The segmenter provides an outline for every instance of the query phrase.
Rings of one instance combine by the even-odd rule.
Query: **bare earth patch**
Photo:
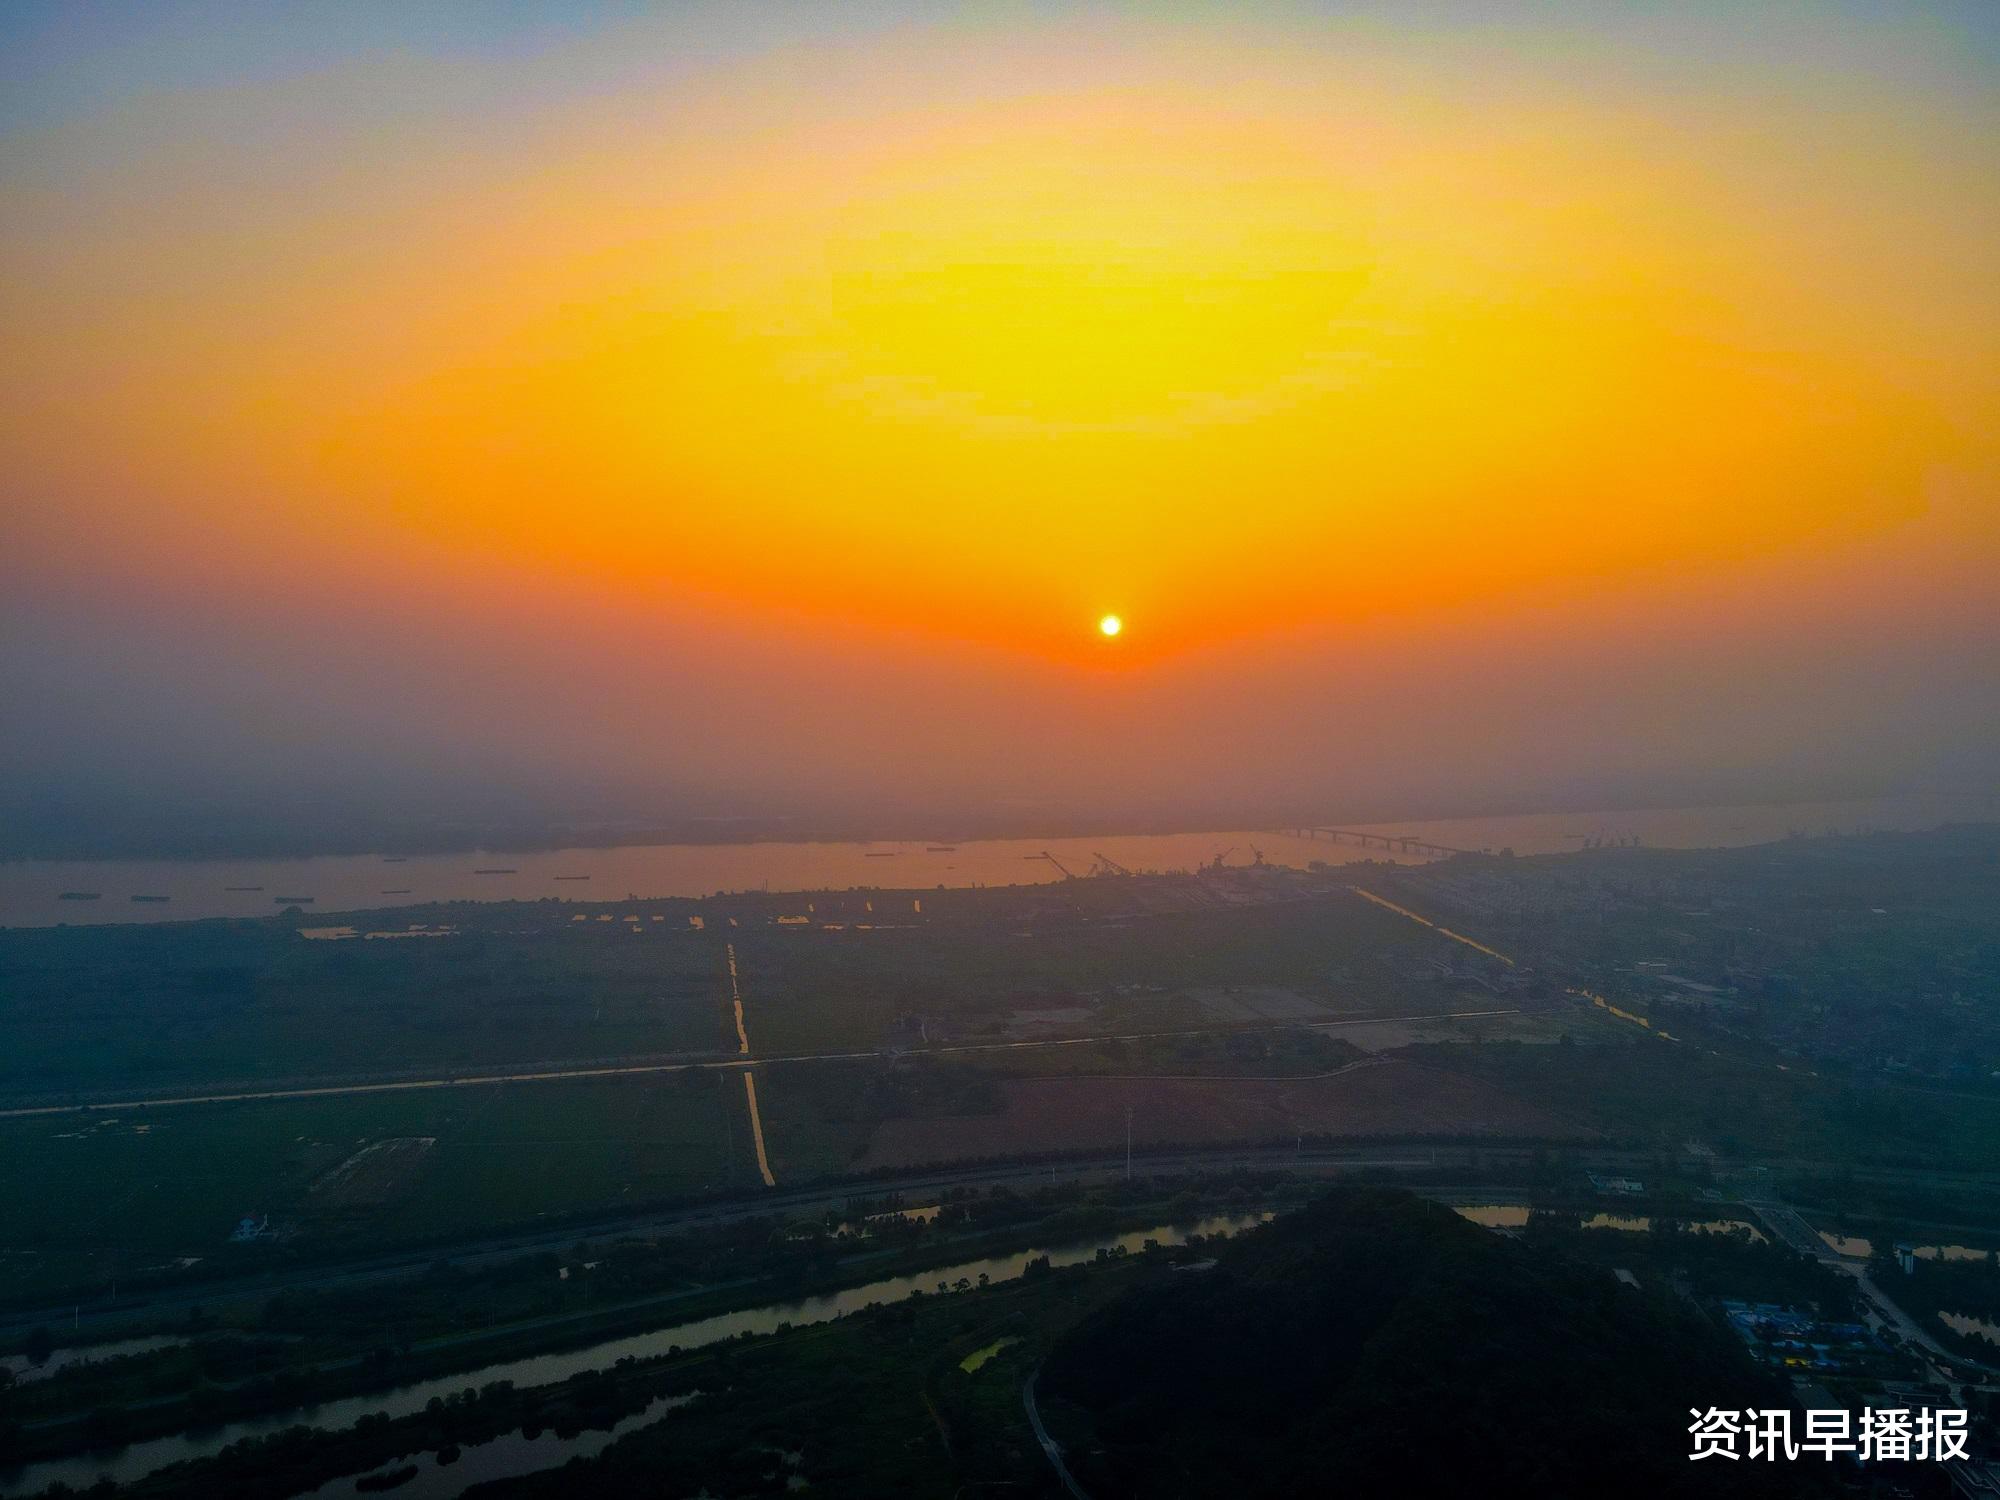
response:
[[[1004,1107],[995,1114],[969,1117],[893,1119],[881,1124],[859,1168],[906,1168],[941,1161],[1123,1146],[1129,1106],[1134,1142],[1141,1145],[1287,1141],[1302,1133],[1347,1136],[1497,1136],[1583,1139],[1588,1133],[1489,1084],[1409,1063],[1389,1062],[1319,1078],[1291,1080],[1217,1080],[1067,1077],[1015,1080],[1000,1085]]]
[[[377,1140],[348,1157],[318,1180],[311,1189],[317,1207],[321,1210],[378,1206],[390,1201],[411,1186],[437,1140],[433,1137],[406,1137]]]

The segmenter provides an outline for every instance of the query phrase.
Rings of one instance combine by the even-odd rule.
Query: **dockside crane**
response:
[[[1051,853],[1045,850],[1037,854],[1025,857],[1031,859],[1038,859],[1046,861],[1059,871],[1065,879],[1075,879],[1079,877],[1065,866]]]
[[[1102,868],[1103,873],[1114,874],[1129,877],[1133,874],[1131,870],[1101,852],[1094,852],[1094,857]]]

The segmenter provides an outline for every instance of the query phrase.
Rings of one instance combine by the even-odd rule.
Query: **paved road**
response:
[[[1791,1207],[1768,1193],[1741,1196],[1741,1204],[1755,1212],[1770,1230],[1788,1246],[1852,1277],[1877,1325],[1893,1327],[1929,1366],[1930,1378],[1955,1389],[1956,1383],[1934,1364],[1943,1361],[1948,1368],[1968,1368],[1993,1373],[1979,1362],[1945,1348],[1873,1281],[1868,1263],[1841,1255]]]
[[[1773,1235],[1794,1251],[1831,1264],[1838,1264],[1842,1259],[1823,1238],[1791,1207],[1768,1193],[1743,1193],[1740,1198],[1742,1205],[1756,1213]]]
[[[1090,1500],[1087,1492],[1081,1487],[1067,1468],[1061,1449],[1046,1429],[1039,1413],[1035,1391],[1039,1371],[1039,1366],[1028,1375],[1023,1387],[1023,1400],[1025,1410],[1037,1439],[1067,1493],[1075,1500]]]
[[[574,1246],[580,1240],[686,1232],[771,1215],[798,1215],[844,1207],[853,1197],[918,1197],[965,1187],[1084,1181],[1123,1176],[1127,1165],[1122,1151],[1052,1162],[979,1164],[867,1180],[837,1180],[688,1205],[429,1245],[314,1267],[296,1266],[139,1295],[79,1312],[72,1302],[0,1313],[0,1335],[20,1333],[39,1325],[114,1328],[142,1317],[152,1323],[204,1306],[291,1288],[325,1289],[369,1284],[419,1273],[441,1257],[471,1267]],[[1167,1176],[1233,1170],[1292,1170],[1313,1175],[1334,1175],[1369,1168],[1408,1169],[1465,1166],[1476,1178],[1482,1167],[1519,1166],[1554,1148],[1580,1167],[1643,1171],[1657,1160],[1654,1152],[1522,1145],[1445,1145],[1414,1139],[1345,1147],[1256,1146],[1156,1151],[1134,1155],[1130,1168],[1138,1176]],[[1843,1263],[1794,1212],[1765,1192],[1739,1196],[1786,1243],[1836,1264]],[[1794,1170],[1826,1169],[1832,1164],[1800,1161],[1768,1164]],[[1992,1182],[1993,1177],[1952,1174],[1951,1181]],[[1907,1173],[1882,1173],[1888,1179],[1905,1182]]]
[[[926,1196],[969,1186],[1070,1182],[1123,1176],[1127,1162],[1120,1152],[1053,1163],[984,1164],[882,1179],[836,1181],[687,1206],[426,1247],[315,1268],[291,1268],[129,1297],[114,1305],[79,1311],[70,1303],[0,1314],[0,1333],[21,1332],[39,1325],[116,1326],[143,1315],[149,1322],[237,1298],[290,1289],[324,1289],[363,1285],[418,1273],[441,1257],[470,1268],[547,1250],[565,1251],[580,1240],[686,1232],[771,1215],[797,1215],[843,1207],[854,1197]],[[1296,1145],[1159,1152],[1134,1156],[1131,1170],[1141,1177],[1246,1169],[1333,1174],[1369,1168],[1416,1168],[1472,1162],[1472,1149],[1385,1142],[1370,1146],[1300,1150]],[[1482,1164],[1519,1163],[1533,1157],[1533,1147],[1473,1147]],[[1642,1158],[1615,1153],[1592,1153],[1591,1164],[1630,1167]]]
[[[1521,1013],[1510,1008],[1389,1016],[1373,1016],[1303,1024],[1295,1022],[1258,1026],[1216,1026],[932,1046],[903,1053],[873,1049],[754,1057],[747,1055],[747,1034],[741,1043],[746,1053],[722,1058],[700,1057],[650,1063],[544,1068],[509,1072],[391,1080],[57,1104],[0,1109],[0,1119],[58,1115],[89,1110],[128,1110],[228,1103],[309,1099],[342,1096],[553,1081],[885,1059],[896,1056],[930,1056],[1035,1050],[1186,1037],[1311,1030],[1333,1031],[1348,1027],[1408,1021],[1481,1018]]]
[[[150,1321],[236,1298],[291,1288],[316,1289],[367,1284],[420,1272],[441,1257],[471,1267],[547,1250],[566,1250],[580,1240],[684,1232],[773,1214],[790,1215],[844,1207],[850,1198],[929,1195],[953,1188],[1108,1179],[1125,1173],[1125,1155],[1115,1152],[1044,1163],[988,1163],[867,1180],[837,1180],[660,1210],[656,1209],[417,1247],[315,1267],[292,1267],[127,1297],[118,1303],[78,1313],[71,1302],[0,1314],[0,1334],[23,1332],[38,1325],[119,1326],[142,1314]],[[1294,1170],[1320,1176],[1374,1167],[1398,1169],[1465,1166],[1476,1176],[1482,1167],[1526,1164],[1546,1150],[1558,1150],[1581,1167],[1643,1172],[1657,1160],[1655,1153],[1574,1146],[1446,1145],[1414,1139],[1347,1147],[1256,1146],[1156,1151],[1134,1155],[1131,1169],[1141,1177],[1235,1170]],[[1790,1232],[1774,1223],[1773,1232],[1797,1248],[1833,1254],[1794,1214]],[[1992,1183],[1994,1175],[1923,1174],[1923,1181]],[[1768,1165],[1795,1171],[1828,1170],[1835,1164],[1802,1160]],[[1745,1206],[1759,1211],[1783,1205],[1764,1194],[1742,1196]],[[1906,1182],[1910,1174],[1863,1172],[1859,1176]]]

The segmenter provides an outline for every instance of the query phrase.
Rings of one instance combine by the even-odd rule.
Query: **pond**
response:
[[[1482,1203],[1451,1205],[1456,1213],[1472,1222],[1491,1229],[1524,1229],[1535,1209],[1525,1204]],[[1653,1216],[1627,1215],[1598,1212],[1581,1218],[1581,1228],[1650,1233],[1654,1226]],[[1682,1229],[1689,1232],[1747,1234],[1757,1242],[1767,1238],[1755,1225],[1743,1220],[1718,1218],[1706,1220],[1676,1220]]]
[[[1940,1312],[1938,1316],[1941,1323],[1962,1337],[1977,1337],[2000,1346],[2000,1326],[1991,1321],[1948,1312]]]
[[[1913,1255],[1919,1259],[1961,1262],[1988,1260],[1994,1253],[1988,1249],[1957,1244],[1931,1245],[1912,1246]],[[1820,1238],[1843,1257],[1863,1259],[1872,1258],[1875,1243],[1868,1237],[1842,1235],[1827,1231],[1819,1231]]]

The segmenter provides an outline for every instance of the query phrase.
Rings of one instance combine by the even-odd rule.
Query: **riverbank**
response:
[[[1158,1223],[1112,1235],[937,1264],[927,1254],[886,1258],[860,1255],[842,1263],[850,1274],[828,1289],[699,1316],[703,1303],[691,1298],[676,1310],[684,1316],[664,1327],[657,1325],[658,1298],[648,1309],[612,1308],[599,1318],[503,1332],[490,1339],[452,1344],[451,1374],[412,1379],[427,1355],[413,1349],[413,1361],[395,1366],[397,1383],[381,1390],[385,1369],[371,1371],[375,1394],[316,1398],[273,1415],[228,1421],[204,1429],[129,1444],[115,1453],[55,1458],[32,1463],[0,1480],[0,1494],[33,1494],[58,1481],[81,1487],[106,1478],[125,1485],[169,1466],[216,1457],[238,1442],[269,1438],[287,1428],[290,1412],[304,1410],[316,1431],[343,1431],[365,1420],[409,1418],[471,1386],[547,1387],[630,1360],[653,1360],[731,1340],[834,1320],[877,1303],[900,1301],[914,1294],[963,1290],[1020,1277],[1039,1261],[1062,1267],[1142,1251],[1149,1240],[1166,1247],[1250,1227],[1267,1216],[1262,1211],[1180,1225]],[[897,1274],[880,1274],[899,1260],[931,1262]],[[613,1329],[634,1323],[650,1326],[646,1332],[610,1336]],[[975,1245],[959,1241],[934,1248],[964,1255]],[[859,1275],[858,1263],[872,1259],[871,1276]],[[486,1362],[466,1367],[475,1353]],[[561,1352],[529,1353],[536,1347]]]
[[[1592,840],[1670,848],[1735,847],[1830,830],[1917,829],[1992,815],[1980,798],[1905,796],[1843,801],[1561,812],[1349,823],[1340,826],[1379,841],[1373,848],[1279,831],[1313,820],[1289,814],[1258,823],[1188,829],[1071,825],[1062,833],[1000,825],[940,840],[930,831],[902,837],[879,826],[808,833],[786,825],[734,823],[542,841],[503,837],[455,841],[451,847],[395,847],[243,856],[202,853],[74,858],[0,858],[0,926],[158,922],[269,915],[297,896],[314,912],[343,912],[432,903],[502,899],[661,899],[760,890],[924,889],[1050,883],[1090,869],[1104,855],[1118,868],[1157,872],[1194,870],[1222,856],[1244,864],[1258,848],[1271,863],[1420,862],[1426,856],[1382,847],[1382,839],[1414,839],[1436,848],[1551,853],[1574,851]],[[136,893],[169,899],[134,903]]]

